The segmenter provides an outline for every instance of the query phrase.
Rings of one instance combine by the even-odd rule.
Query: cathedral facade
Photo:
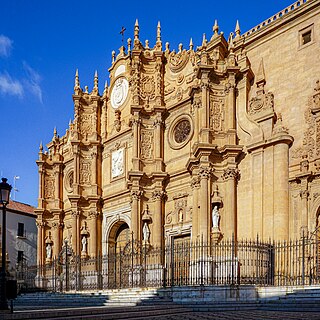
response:
[[[76,72],[74,90],[74,119],[70,123],[65,135],[60,136],[55,132],[45,151],[41,145],[37,162],[39,170],[39,197],[37,210],[38,242],[38,264],[43,265],[59,255],[66,240],[76,255],[83,257],[94,257],[107,254],[131,240],[159,248],[174,242],[199,241],[216,243],[224,239],[254,239],[258,235],[262,239],[286,240],[299,237],[302,231],[312,231],[317,227],[320,210],[320,7],[319,0],[300,0],[247,32],[241,33],[239,23],[227,40],[215,21],[212,34],[203,37],[202,45],[195,48],[191,40],[188,49],[179,44],[178,50],[171,50],[169,44],[162,42],[160,24],[157,25],[155,46],[141,41],[138,20],[135,25],[133,39],[128,39],[126,48],[121,46],[118,54],[112,52],[112,64],[109,70],[110,83],[99,93],[97,72],[91,92],[87,87],[81,89],[78,71]]]

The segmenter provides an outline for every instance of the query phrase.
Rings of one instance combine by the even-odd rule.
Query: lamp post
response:
[[[7,183],[7,179],[6,178],[2,178],[2,182],[0,184],[0,202],[2,205],[2,253],[1,276],[1,291],[0,310],[7,310],[8,308],[7,300],[6,295],[6,207],[9,202],[10,192],[12,188],[12,186]]]

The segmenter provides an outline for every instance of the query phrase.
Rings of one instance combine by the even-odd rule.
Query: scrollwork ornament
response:
[[[200,181],[199,176],[194,176],[196,177],[193,177],[190,184],[193,191],[193,189],[198,189],[200,186]]]

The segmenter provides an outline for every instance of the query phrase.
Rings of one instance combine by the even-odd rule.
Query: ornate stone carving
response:
[[[80,183],[83,184],[90,184],[91,182],[91,164],[90,162],[86,160],[81,158],[80,161]]]
[[[161,201],[165,196],[165,192],[161,190],[155,190],[154,192],[153,190],[152,196],[152,200],[155,201],[159,201],[159,200]]]
[[[251,98],[250,102],[249,100],[248,114],[252,116],[265,112],[273,112],[274,110],[274,97],[273,93],[265,93],[263,89],[263,91],[255,97]]]
[[[139,190],[132,190],[131,193],[131,199],[134,200],[139,200],[143,194],[143,191]]]
[[[194,114],[196,109],[201,108],[201,98],[194,98],[194,100],[190,107],[190,112],[193,116]]]
[[[200,180],[203,179],[210,179],[210,178],[212,174],[212,168],[210,167],[202,166],[199,168],[199,172],[198,175]]]
[[[55,188],[54,181],[55,183],[54,174],[47,174],[45,177],[44,198],[45,197],[47,199],[54,198],[55,190]]]
[[[275,125],[273,129],[273,135],[280,134],[288,134],[289,131],[288,128],[285,127],[282,122],[282,115],[281,113],[277,113],[277,120]]]
[[[191,181],[190,185],[191,185],[192,190],[196,188],[199,188],[200,186],[200,181],[199,176],[194,176]]]
[[[316,113],[320,111],[320,82],[318,79],[316,82],[316,85],[314,89],[315,93],[312,97],[312,105],[311,109],[313,113]]]
[[[141,93],[140,95],[143,100],[151,100],[155,98],[155,82],[154,77],[150,76],[145,76],[141,81]]]
[[[80,132],[83,136],[90,135],[93,131],[93,118],[92,114],[83,113],[80,117],[80,124],[79,122],[80,128]]]
[[[223,131],[224,113],[224,100],[220,98],[212,97],[211,96],[210,103],[210,128],[215,131]]]
[[[119,132],[121,129],[121,111],[119,110],[115,110],[115,114],[114,127],[116,132]]]
[[[302,145],[292,151],[292,158],[299,158],[307,156],[309,160],[313,160],[320,157],[320,117],[317,116],[318,110],[318,106],[320,97],[319,86],[318,81],[315,90],[316,94],[310,97],[304,115],[307,126],[307,128],[305,131],[303,140]]]
[[[149,130],[141,130],[141,159],[152,159],[153,157],[153,132]]]
[[[222,179],[224,180],[235,179],[233,180],[238,180],[240,176],[239,170],[237,169],[232,168],[229,168],[225,169],[222,175]]]
[[[115,109],[119,108],[125,101],[127,97],[128,93],[129,84],[126,78],[122,77],[121,77],[116,80],[112,89],[111,96],[111,106]]]
[[[114,178],[121,176],[124,172],[124,149],[122,148],[112,152],[112,157],[111,162],[112,160],[111,169],[111,177]]]
[[[186,50],[182,50],[177,53],[174,51],[171,52],[169,56],[169,67],[171,70],[172,71],[176,73],[182,70],[185,66],[188,61],[189,56],[187,51]]]
[[[89,215],[88,215],[90,219],[97,219],[99,215],[99,212],[96,210],[91,210],[90,212],[89,210]]]

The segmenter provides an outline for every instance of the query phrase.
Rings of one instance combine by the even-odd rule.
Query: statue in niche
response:
[[[46,258],[47,260],[51,260],[52,256],[52,246],[53,242],[51,238],[51,233],[50,231],[47,237],[46,238],[46,242],[45,240],[46,246]]]
[[[212,225],[213,229],[218,229],[219,231],[219,224],[220,216],[218,206],[215,205],[212,211]]]
[[[143,240],[145,243],[149,243],[150,233],[150,232],[147,222],[145,222],[143,228]]]
[[[87,240],[86,236],[83,236],[82,239],[81,244],[82,242],[82,254],[86,255],[87,253]]]
[[[46,257],[49,261],[51,259],[52,253],[52,248],[51,243],[47,243],[46,248]]]

